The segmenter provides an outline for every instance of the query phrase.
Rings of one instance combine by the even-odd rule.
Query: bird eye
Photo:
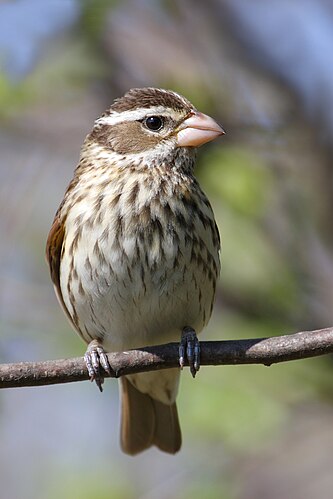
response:
[[[157,116],[150,116],[145,120],[145,124],[148,129],[152,131],[159,131],[163,126],[163,121],[161,117]]]

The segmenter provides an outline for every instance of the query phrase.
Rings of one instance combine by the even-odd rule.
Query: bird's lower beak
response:
[[[217,122],[209,116],[195,110],[188,118],[186,118],[180,126],[177,133],[177,147],[197,147],[203,145],[203,144],[213,140],[219,136],[225,134],[225,132]]]

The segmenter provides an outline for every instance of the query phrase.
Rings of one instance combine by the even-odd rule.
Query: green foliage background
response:
[[[43,255],[48,228],[78,157],[79,147],[93,120],[119,95],[131,86],[152,85],[173,88],[188,96],[199,109],[216,117],[228,131],[226,137],[199,152],[197,174],[213,205],[222,238],[222,272],[214,315],[204,337],[208,339],[262,337],[330,325],[332,314],[332,242],[330,204],[332,186],[326,180],[330,144],[322,143],[306,119],[300,101],[268,73],[262,72],[240,48],[222,22],[219,27],[213,1],[206,10],[194,1],[192,17],[185,14],[181,2],[156,2],[155,7],[127,2],[82,1],[80,22],[45,45],[37,63],[23,79],[15,82],[0,71],[0,104],[3,192],[0,202],[3,227],[3,313],[0,318],[1,334],[1,361],[5,362],[82,354],[84,347],[71,331],[55,301]],[[30,459],[24,472],[24,459],[12,464],[18,476],[22,472],[24,486],[19,487],[9,472],[0,477],[7,497],[53,498],[57,497],[132,498],[140,497],[243,498],[259,497],[249,477],[248,468],[262,486],[260,497],[276,497],[280,489],[270,477],[271,469],[263,477],[262,463],[274,457],[274,467],[282,473],[290,498],[300,484],[283,471],[285,463],[292,459],[293,429],[304,427],[304,452],[298,464],[304,463],[303,488],[307,481],[306,471],[310,455],[318,459],[307,440],[308,421],[317,421],[318,439],[333,415],[331,358],[301,361],[273,367],[241,366],[203,368],[195,382],[184,372],[178,404],[184,437],[184,448],[176,458],[152,450],[134,460],[121,454],[118,447],[117,396],[115,382],[102,401],[89,385],[58,388],[4,394],[0,407],[0,418],[3,446],[0,462],[13,453],[37,458],[36,465]],[[195,37],[196,18],[204,19],[200,41]],[[13,432],[20,425],[21,443],[13,445]],[[268,119],[260,123],[252,109],[257,109]],[[274,454],[277,441],[287,443]],[[34,437],[27,437],[26,427]]]

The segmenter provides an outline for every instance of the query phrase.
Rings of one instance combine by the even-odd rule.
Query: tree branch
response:
[[[276,363],[318,356],[333,353],[333,327],[319,330],[300,332],[293,334],[276,337],[226,341],[217,341],[201,342],[201,365],[263,364],[267,366]],[[70,359],[35,362],[26,362],[0,365],[0,388],[4,388],[47,385],[86,380],[89,378],[83,357]],[[107,354],[113,370],[112,377],[118,377],[123,375],[162,369],[178,367],[178,343],[169,343],[169,344],[143,348],[126,352],[112,353]],[[104,377],[108,377],[107,372]]]

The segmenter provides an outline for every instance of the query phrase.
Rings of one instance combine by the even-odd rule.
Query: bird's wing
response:
[[[51,279],[52,279],[57,297],[61,305],[72,325],[76,328],[72,318],[64,302],[61,290],[60,281],[60,266],[65,233],[65,225],[63,220],[60,215],[58,210],[47,239],[46,248],[46,259],[50,269]]]

